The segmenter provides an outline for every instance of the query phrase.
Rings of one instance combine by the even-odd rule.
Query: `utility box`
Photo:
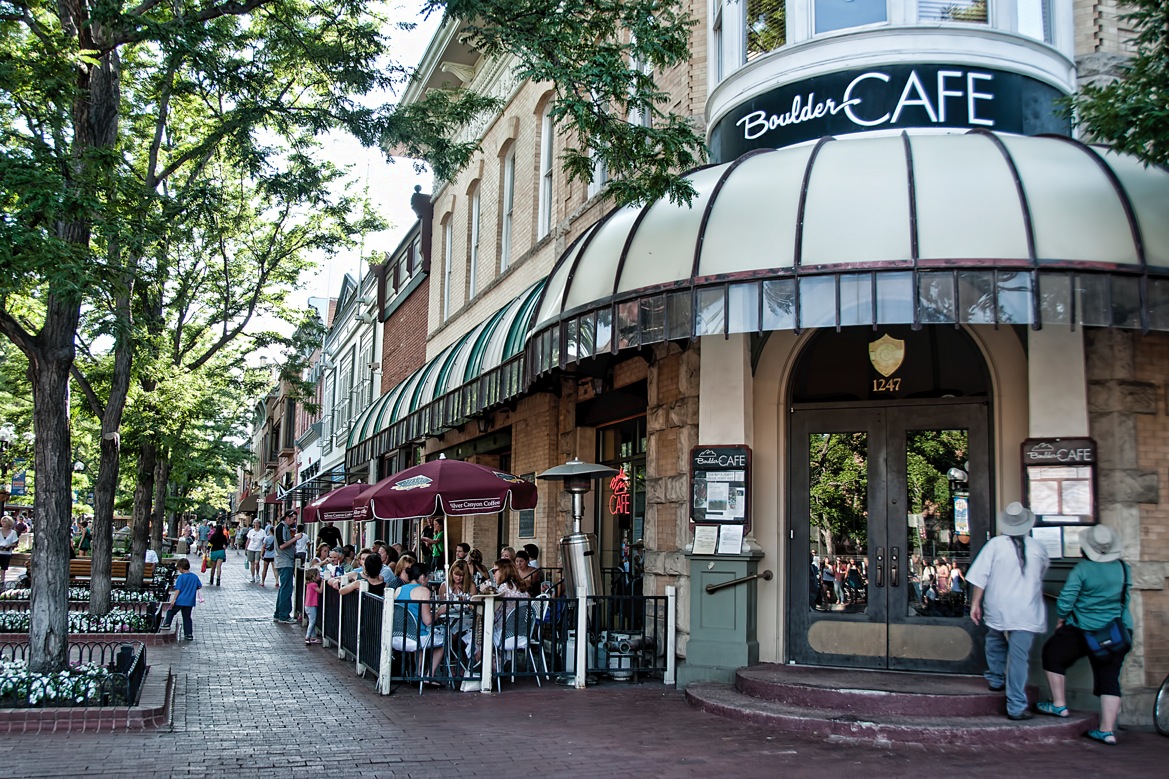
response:
[[[759,578],[707,593],[706,587],[757,574],[763,551],[754,550],[743,554],[688,555],[691,587],[690,600],[690,635],[686,649],[686,660],[677,668],[677,686],[681,689],[695,682],[711,681],[731,683],[738,668],[758,663],[759,651],[756,616]]]

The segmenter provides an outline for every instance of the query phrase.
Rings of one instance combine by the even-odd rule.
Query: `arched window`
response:
[[[541,120],[539,164],[539,189],[537,235],[537,239],[541,239],[550,232],[552,221],[553,189],[553,152],[554,148],[553,139],[554,128],[550,110],[546,109]]]
[[[501,234],[500,239],[500,273],[506,272],[510,265],[512,246],[514,207],[515,177],[515,148],[514,143],[506,154],[502,163],[501,187],[502,195],[500,213]]]
[[[481,203],[480,197],[481,187],[476,184],[471,195],[470,210],[469,241],[468,253],[469,257],[468,276],[468,298],[472,298],[476,295],[479,257],[480,229]]]

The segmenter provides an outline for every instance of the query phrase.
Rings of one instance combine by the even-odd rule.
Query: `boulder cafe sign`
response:
[[[993,69],[941,64],[904,64],[832,73],[776,88],[735,107],[715,125],[711,138],[711,152],[716,161],[728,162],[755,148],[778,148],[826,136],[892,128],[923,127],[975,128],[1028,135],[1043,133],[1069,134],[1068,122],[1057,115],[1054,102],[1064,95],[1056,88],[1020,74]]]

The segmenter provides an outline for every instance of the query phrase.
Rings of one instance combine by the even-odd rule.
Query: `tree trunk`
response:
[[[155,486],[153,518],[151,524],[151,547],[162,557],[163,536],[166,508],[166,494],[168,485],[170,465],[169,460],[165,455],[159,455],[155,469]]]
[[[29,669],[38,673],[54,673],[68,666],[68,622],[67,599],[72,512],[69,372],[75,356],[73,340],[80,314],[80,305],[74,300],[64,300],[50,292],[44,326],[36,341],[39,348],[28,355],[34,403],[35,451],[36,472],[40,475],[34,511],[36,535],[31,564],[31,622],[29,634]]]
[[[107,436],[103,434],[100,440],[100,465],[94,488],[94,511],[92,551],[90,597],[90,614],[103,615],[110,611],[112,604],[111,599],[112,523],[119,466],[119,441],[116,435]]]
[[[154,489],[155,466],[157,459],[157,444],[151,439],[140,444],[131,522],[131,555],[127,580],[128,586],[141,587],[143,583],[145,556],[150,531],[151,505]]]

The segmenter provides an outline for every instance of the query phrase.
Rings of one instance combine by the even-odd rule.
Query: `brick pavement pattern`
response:
[[[956,777],[1022,775],[1047,771],[1080,776],[1160,776],[1169,742],[1152,732],[1121,732],[1119,747],[1106,747],[1086,741],[1026,749],[1009,745],[976,751],[957,744],[934,746],[856,744],[843,741],[819,741],[731,721],[690,708],[679,691],[656,684],[609,683],[579,691],[556,686],[506,687],[501,695],[404,688],[384,697],[326,649],[304,646],[302,627],[271,622],[276,588],[249,584],[242,557],[229,554],[221,587],[203,586],[206,602],[195,609],[195,641],[148,649],[153,675],[172,665],[179,682],[172,726],[154,731],[16,735],[0,740],[0,776],[9,777],[375,777],[520,776],[644,777],[713,776],[760,777],[911,776],[926,772]]]

